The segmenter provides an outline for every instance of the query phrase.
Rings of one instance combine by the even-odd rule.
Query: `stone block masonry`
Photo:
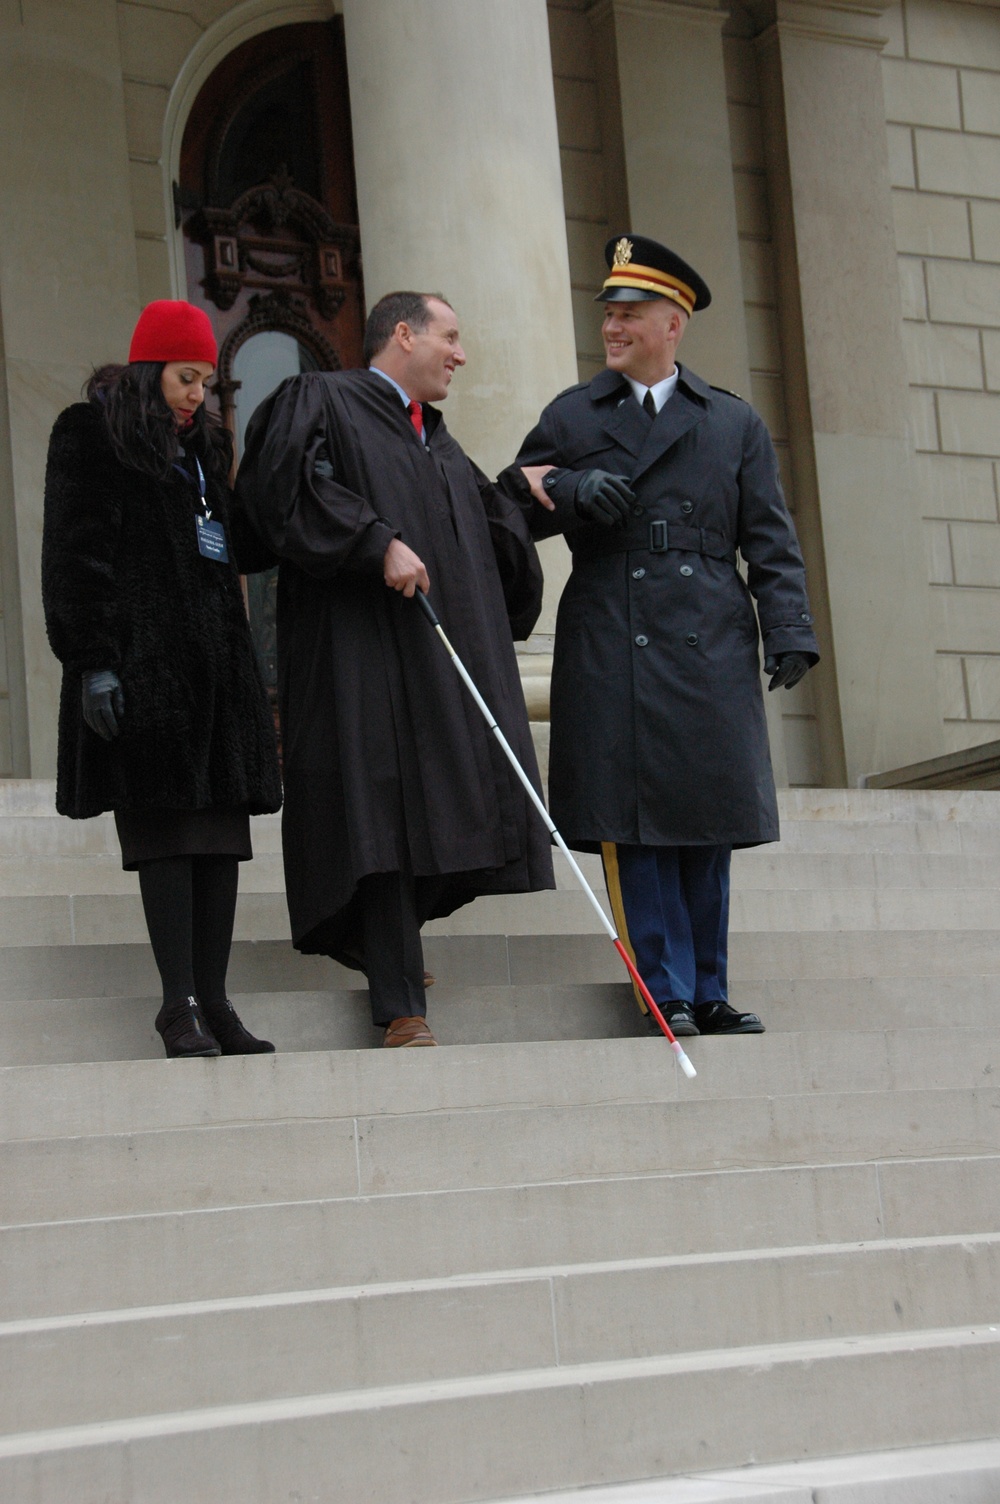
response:
[[[890,41],[882,60],[887,122],[893,164],[895,229],[903,296],[904,336],[912,398],[912,430],[930,580],[937,599],[934,627],[946,747],[953,752],[1000,737],[1000,645],[995,630],[1000,614],[1000,164],[1000,19],[995,9],[940,0],[903,0],[885,18]]]

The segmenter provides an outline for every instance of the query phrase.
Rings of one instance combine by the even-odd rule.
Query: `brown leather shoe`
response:
[[[436,1046],[437,1042],[423,1017],[413,1016],[394,1019],[386,1029],[382,1047],[407,1047]]]

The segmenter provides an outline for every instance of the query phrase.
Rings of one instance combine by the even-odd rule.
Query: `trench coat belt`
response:
[[[625,535],[579,538],[573,538],[573,554],[581,558],[594,558],[633,552],[661,553],[674,550],[696,553],[726,561],[735,566],[736,554],[732,541],[724,535],[714,530],[671,523],[659,518],[649,523],[648,532],[641,542],[636,539],[634,533]]]

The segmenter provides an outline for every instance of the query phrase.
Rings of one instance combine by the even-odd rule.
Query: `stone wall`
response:
[[[785,393],[785,379],[778,322],[778,290],[764,154],[763,132],[755,50],[751,38],[754,29],[743,11],[734,6],[724,40],[727,97],[744,293],[744,304],[751,376],[749,397],[766,422],[778,455],[786,498],[794,517],[795,505]],[[781,694],[781,719],[789,785],[816,786],[824,782],[813,678],[809,675],[797,688]]]
[[[1000,8],[945,0],[904,0],[885,16],[890,35],[883,66],[907,358],[912,395],[913,431],[922,494],[929,572],[936,609],[932,620],[947,749],[952,752],[1000,737]]]
[[[561,159],[579,375],[581,380],[588,380],[605,365],[600,330],[602,309],[593,301],[602,284],[603,250],[611,231],[593,26],[587,13],[590,0],[548,0],[550,40]]]

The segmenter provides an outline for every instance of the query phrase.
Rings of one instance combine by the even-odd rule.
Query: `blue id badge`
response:
[[[229,558],[224,528],[221,522],[212,521],[202,515],[195,515],[198,552],[207,559],[220,562],[228,562]]]

